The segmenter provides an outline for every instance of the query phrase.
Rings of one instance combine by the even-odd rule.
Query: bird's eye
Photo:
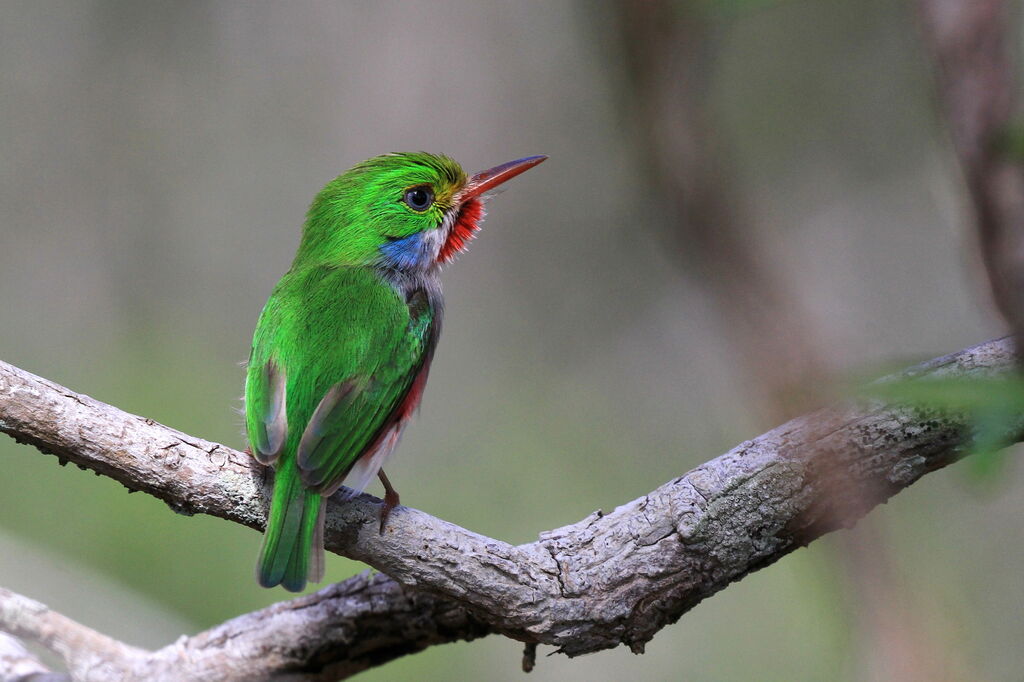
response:
[[[434,199],[434,195],[432,189],[428,186],[419,186],[406,189],[403,199],[406,204],[415,211],[423,211],[430,207]]]

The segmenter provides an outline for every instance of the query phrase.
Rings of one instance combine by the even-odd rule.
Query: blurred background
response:
[[[450,154],[471,171],[534,153],[552,157],[492,200],[481,237],[445,274],[447,318],[423,407],[387,470],[404,503],[513,544],[626,502],[834,394],[837,383],[960,349],[1004,333],[979,266],[958,170],[932,98],[932,68],[920,44],[912,7],[887,1],[683,2],[666,10],[615,2],[278,3],[109,0],[0,1],[0,358],[81,392],[190,433],[241,448],[242,367],[259,310],[293,255],[307,203],[324,183],[359,160],[388,151],[425,150]],[[857,530],[834,534],[725,590],[658,634],[641,658],[619,649],[574,660],[541,656],[530,680],[885,680],[907,670],[932,679],[1018,680],[1024,628],[1024,498],[1019,467],[984,487],[970,483],[959,465],[930,475],[874,512]],[[177,516],[160,502],[0,438],[0,583],[133,645],[156,647],[288,596],[258,588],[252,576],[259,534],[217,519]],[[521,644],[493,636],[473,643],[440,646],[363,674],[362,679],[520,679]],[[327,579],[342,580],[366,567],[331,555]]]

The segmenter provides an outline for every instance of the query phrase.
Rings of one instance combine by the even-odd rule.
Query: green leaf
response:
[[[863,395],[890,403],[935,410],[948,414],[966,417],[973,431],[970,457],[966,469],[967,475],[977,483],[990,484],[1005,470],[1008,459],[1007,447],[1014,442],[1024,420],[1024,377],[1015,374],[1010,376],[990,377],[917,377],[880,381],[863,388]]]
[[[994,137],[993,142],[995,149],[1003,155],[1019,162],[1024,160],[1024,121],[1017,120],[1008,124],[997,133]]]
[[[882,381],[866,386],[863,392],[868,396],[891,402],[931,408],[958,413],[997,410],[1020,413],[1024,411],[1024,379],[1015,375],[1010,377],[919,377]]]

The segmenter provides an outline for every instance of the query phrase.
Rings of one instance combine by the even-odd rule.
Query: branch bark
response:
[[[871,403],[828,408],[793,420],[604,515],[600,510],[575,524],[541,534],[539,541],[517,546],[485,537],[408,507],[396,509],[383,536],[377,532],[378,500],[368,495],[329,504],[325,536],[327,549],[360,560],[392,576],[359,577],[236,619],[153,653],[104,646],[124,679],[248,679],[287,675],[300,679],[336,679],[433,644],[499,633],[525,642],[549,644],[572,656],[626,644],[637,653],[659,631],[708,596],[827,532],[849,526],[875,506],[926,474],[963,456],[968,424],[960,417]],[[268,495],[263,471],[248,455],[125,412],[4,363],[0,363],[0,429],[19,440],[166,501],[179,514],[206,513],[259,529],[263,526]],[[987,343],[920,365],[906,375],[978,376],[1010,372],[1015,360],[1007,339]],[[28,630],[24,618],[44,611],[20,609],[20,621],[0,605],[0,629],[40,639],[40,624]]]
[[[124,668],[143,658],[146,652],[110,638],[49,609],[43,604],[0,588],[0,622],[4,631],[12,635],[37,642],[62,657],[74,679],[117,679]]]
[[[66,675],[53,673],[15,637],[0,632],[0,680],[7,682],[67,682],[71,679]]]
[[[75,680],[136,680],[178,682],[207,682],[211,680],[338,680],[406,654],[414,653],[431,645],[473,639],[490,631],[454,602],[403,589],[387,576],[363,574],[313,593],[241,616],[191,637],[184,637],[156,652],[145,652],[111,640],[31,599],[0,588],[0,628],[43,644],[62,656]]]

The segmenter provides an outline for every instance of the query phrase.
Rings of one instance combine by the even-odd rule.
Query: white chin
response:
[[[430,254],[430,263],[436,263],[442,247],[446,240],[451,229],[451,225],[447,219],[442,225],[435,229],[425,231],[422,238],[426,253]]]

